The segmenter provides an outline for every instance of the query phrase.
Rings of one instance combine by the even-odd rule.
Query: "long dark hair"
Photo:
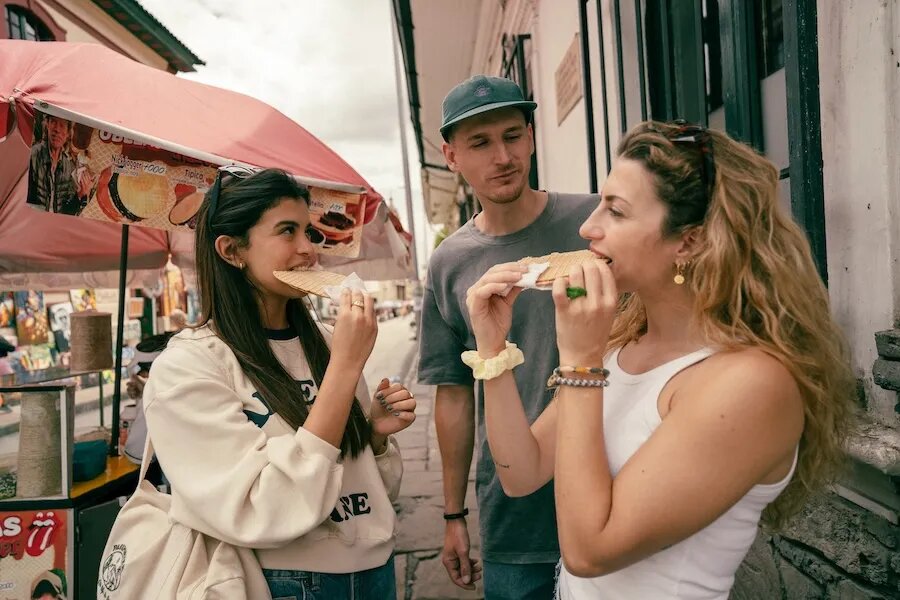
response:
[[[265,212],[286,198],[309,202],[309,191],[282,170],[268,169],[244,178],[225,176],[220,186],[213,186],[204,201],[197,216],[195,255],[201,305],[201,315],[198,326],[210,323],[215,332],[233,351],[244,372],[274,412],[295,428],[301,427],[308,416],[308,409],[300,384],[293,379],[277,359],[269,343],[258,307],[258,291],[241,270],[224,261],[215,250],[215,240],[221,235],[232,236],[242,248],[250,244],[249,231],[260,219]],[[320,386],[330,358],[330,351],[319,328],[299,299],[289,299],[287,306],[289,327],[296,332],[316,383]],[[355,397],[341,443],[341,454],[355,457],[361,453],[369,441],[370,426],[358,401]],[[211,197],[219,187],[213,214],[209,214]]]

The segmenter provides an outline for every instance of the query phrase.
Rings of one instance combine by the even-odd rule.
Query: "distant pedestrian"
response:
[[[149,337],[141,341],[135,348],[135,355],[129,367],[132,373],[126,385],[126,391],[128,398],[135,402],[129,410],[134,410],[134,419],[129,425],[123,453],[129,460],[137,464],[141,464],[147,433],[147,427],[143,409],[143,393],[153,361],[161,354],[169,340],[175,334],[170,332]]]
[[[15,347],[7,340],[4,337],[0,336],[0,377],[14,374],[14,371],[9,363],[8,354],[15,351]],[[6,403],[1,393],[0,396],[0,414],[7,414],[11,412],[11,408]]]
[[[169,316],[169,326],[168,331],[173,332],[177,332],[182,330],[188,325],[187,316],[183,310],[175,308]]]

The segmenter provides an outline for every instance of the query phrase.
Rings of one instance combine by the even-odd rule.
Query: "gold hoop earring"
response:
[[[676,269],[676,273],[673,279],[675,284],[679,286],[685,284],[685,278],[684,274],[685,270],[685,265],[682,263],[676,263],[675,267]]]

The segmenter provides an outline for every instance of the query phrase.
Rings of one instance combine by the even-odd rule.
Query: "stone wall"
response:
[[[737,575],[731,600],[886,600],[900,598],[900,527],[835,494],[828,494],[809,503],[804,511],[783,531],[774,535],[760,534]]]
[[[836,490],[813,499],[784,531],[771,535],[761,532],[737,574],[731,600],[819,600],[900,600],[900,434],[895,427],[887,427],[867,420],[850,444],[851,468]],[[878,332],[875,337],[879,356],[872,368],[875,383],[887,391],[900,391],[900,330]]]
[[[893,329],[875,333],[876,346],[879,357],[875,362],[872,369],[874,382],[880,387],[895,392],[900,392],[900,330]],[[895,413],[900,414],[900,401],[894,404]]]

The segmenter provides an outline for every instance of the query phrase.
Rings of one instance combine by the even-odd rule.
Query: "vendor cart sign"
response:
[[[180,226],[191,227],[204,195],[216,176],[216,166],[181,154],[171,152],[140,140],[89,126],[36,110],[35,114],[34,137],[29,166],[28,203],[51,212],[86,217],[103,221],[132,224],[162,229],[173,229]]]
[[[28,204],[49,212],[84,217],[102,221],[170,230],[195,227],[197,215],[206,193],[215,181],[218,165],[230,161],[147,137],[37,101],[35,105],[35,117],[28,180]],[[359,256],[365,210],[362,192],[323,187],[298,178],[309,186],[311,199],[311,222],[322,234],[321,254],[351,257]]]
[[[67,576],[68,510],[45,510],[41,511],[0,511],[0,597],[4,600],[26,600],[35,598],[69,599],[69,582]]]

